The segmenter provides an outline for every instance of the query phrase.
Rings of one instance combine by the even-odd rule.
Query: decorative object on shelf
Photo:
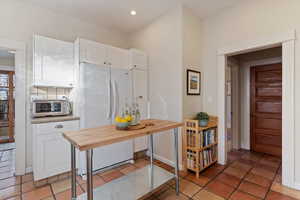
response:
[[[199,126],[202,127],[206,127],[208,125],[209,119],[209,115],[205,112],[199,112],[197,115],[196,119],[199,121]]]
[[[217,139],[218,141],[217,126],[217,117],[210,116],[208,123],[206,127],[201,127],[198,120],[186,120],[185,125],[183,138],[183,150],[186,161],[184,162],[185,168],[196,173],[197,178],[199,178],[199,173],[212,165],[217,162],[218,154],[218,144]]]
[[[187,72],[187,95],[200,95],[201,87],[201,73],[198,71],[188,69]]]

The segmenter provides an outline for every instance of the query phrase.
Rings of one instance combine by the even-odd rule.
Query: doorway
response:
[[[3,65],[1,69],[3,71],[13,71],[14,75],[10,72],[10,75],[14,77],[7,80],[11,82],[8,87],[14,88],[9,91],[13,91],[10,96],[16,97],[14,101],[10,101],[12,111],[7,113],[14,113],[16,114],[8,119],[14,119],[7,121],[13,122],[10,127],[11,127],[13,134],[14,143],[6,143],[4,149],[12,150],[14,151],[9,151],[13,158],[12,167],[15,175],[24,175],[26,170],[26,141],[28,141],[26,135],[28,126],[26,126],[28,116],[29,116],[29,107],[26,108],[26,104],[30,102],[27,98],[29,91],[28,89],[27,91],[26,76],[27,71],[26,66],[26,55],[25,57],[26,48],[25,43],[6,39],[0,39],[0,51],[5,52],[5,54],[9,53],[11,57],[13,57],[14,63],[13,65],[1,64]],[[4,154],[2,153],[2,159],[8,156],[8,155],[3,156]],[[10,90],[4,88],[0,90]],[[6,60],[4,58],[3,62]]]
[[[251,150],[257,152],[268,154],[276,156],[281,157],[282,147],[282,78],[282,63],[275,63],[277,64],[272,64],[256,66],[251,67],[250,78],[250,109],[250,121]]]
[[[15,141],[14,136],[14,125],[15,113],[14,109],[15,105],[14,95],[15,81],[14,71],[9,71],[1,70],[4,67],[13,69],[14,66],[3,66],[3,62],[1,66],[0,64],[0,145],[2,143],[12,143]],[[0,59],[3,59],[3,55],[1,58]],[[3,52],[2,55],[4,54]]]
[[[282,120],[282,175],[282,184],[291,188],[300,189],[299,185],[295,180],[295,145],[294,141],[295,137],[295,118],[294,87],[295,83],[294,79],[295,67],[295,30],[287,32],[283,32],[262,37],[255,38],[248,40],[244,40],[230,46],[222,48],[218,50],[218,63],[217,61],[218,69],[218,110],[219,124],[218,128],[219,136],[218,155],[219,163],[223,165],[227,163],[227,149],[226,145],[227,133],[225,128],[226,126],[226,99],[224,94],[226,93],[226,86],[225,88],[226,80],[225,74],[227,63],[227,57],[230,56],[274,47],[275,46],[282,45],[282,86],[282,114],[285,120]]]

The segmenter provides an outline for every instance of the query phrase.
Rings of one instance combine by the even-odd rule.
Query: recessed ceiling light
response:
[[[133,16],[136,15],[136,11],[134,10],[133,10],[129,13]]]

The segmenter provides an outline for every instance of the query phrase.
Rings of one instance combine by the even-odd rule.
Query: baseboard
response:
[[[27,167],[25,170],[26,175],[28,173],[34,172],[33,171],[32,167]]]
[[[294,184],[293,189],[300,190],[300,182],[294,182]]]
[[[164,163],[174,167],[174,162],[170,160],[156,154],[152,155],[154,156],[154,158]],[[183,167],[180,163],[179,166],[179,170],[183,170]]]

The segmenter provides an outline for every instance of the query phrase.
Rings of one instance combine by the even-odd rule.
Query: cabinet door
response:
[[[54,133],[56,134],[38,135],[36,141],[37,149],[37,159],[35,175],[39,180],[45,178],[53,176],[60,173],[66,172],[70,170],[70,144],[62,137],[61,133]]]
[[[74,47],[72,43],[57,40],[45,37],[39,36],[35,36],[34,63],[34,85],[41,86],[71,87],[72,87],[74,80]]]
[[[67,140],[62,137],[62,132],[67,131],[74,131],[79,129],[79,121],[68,121],[66,122],[56,122],[41,124],[37,124],[33,125],[33,161],[33,165],[34,179],[35,181],[39,180],[56,175],[69,171],[70,171],[70,144]]]
[[[96,42],[82,39],[80,39],[80,62],[85,62],[93,64],[102,64],[100,65],[106,64],[107,60],[106,61],[107,53],[107,46]]]
[[[144,52],[134,49],[130,49],[130,64],[131,66],[129,67],[134,68],[146,70],[147,68],[147,56]]]
[[[109,64],[114,68],[118,68],[129,69],[129,54],[128,50],[118,48],[114,47],[108,47],[107,50],[107,56],[108,64]]]
[[[133,100],[137,102],[139,104],[139,108],[141,113],[141,119],[146,119],[147,115],[147,110],[148,92],[148,84],[147,71],[143,70],[135,69],[132,70],[133,94]],[[147,138],[146,136],[144,137],[136,138],[134,142],[134,151],[136,152],[144,150],[148,148],[147,142]]]

